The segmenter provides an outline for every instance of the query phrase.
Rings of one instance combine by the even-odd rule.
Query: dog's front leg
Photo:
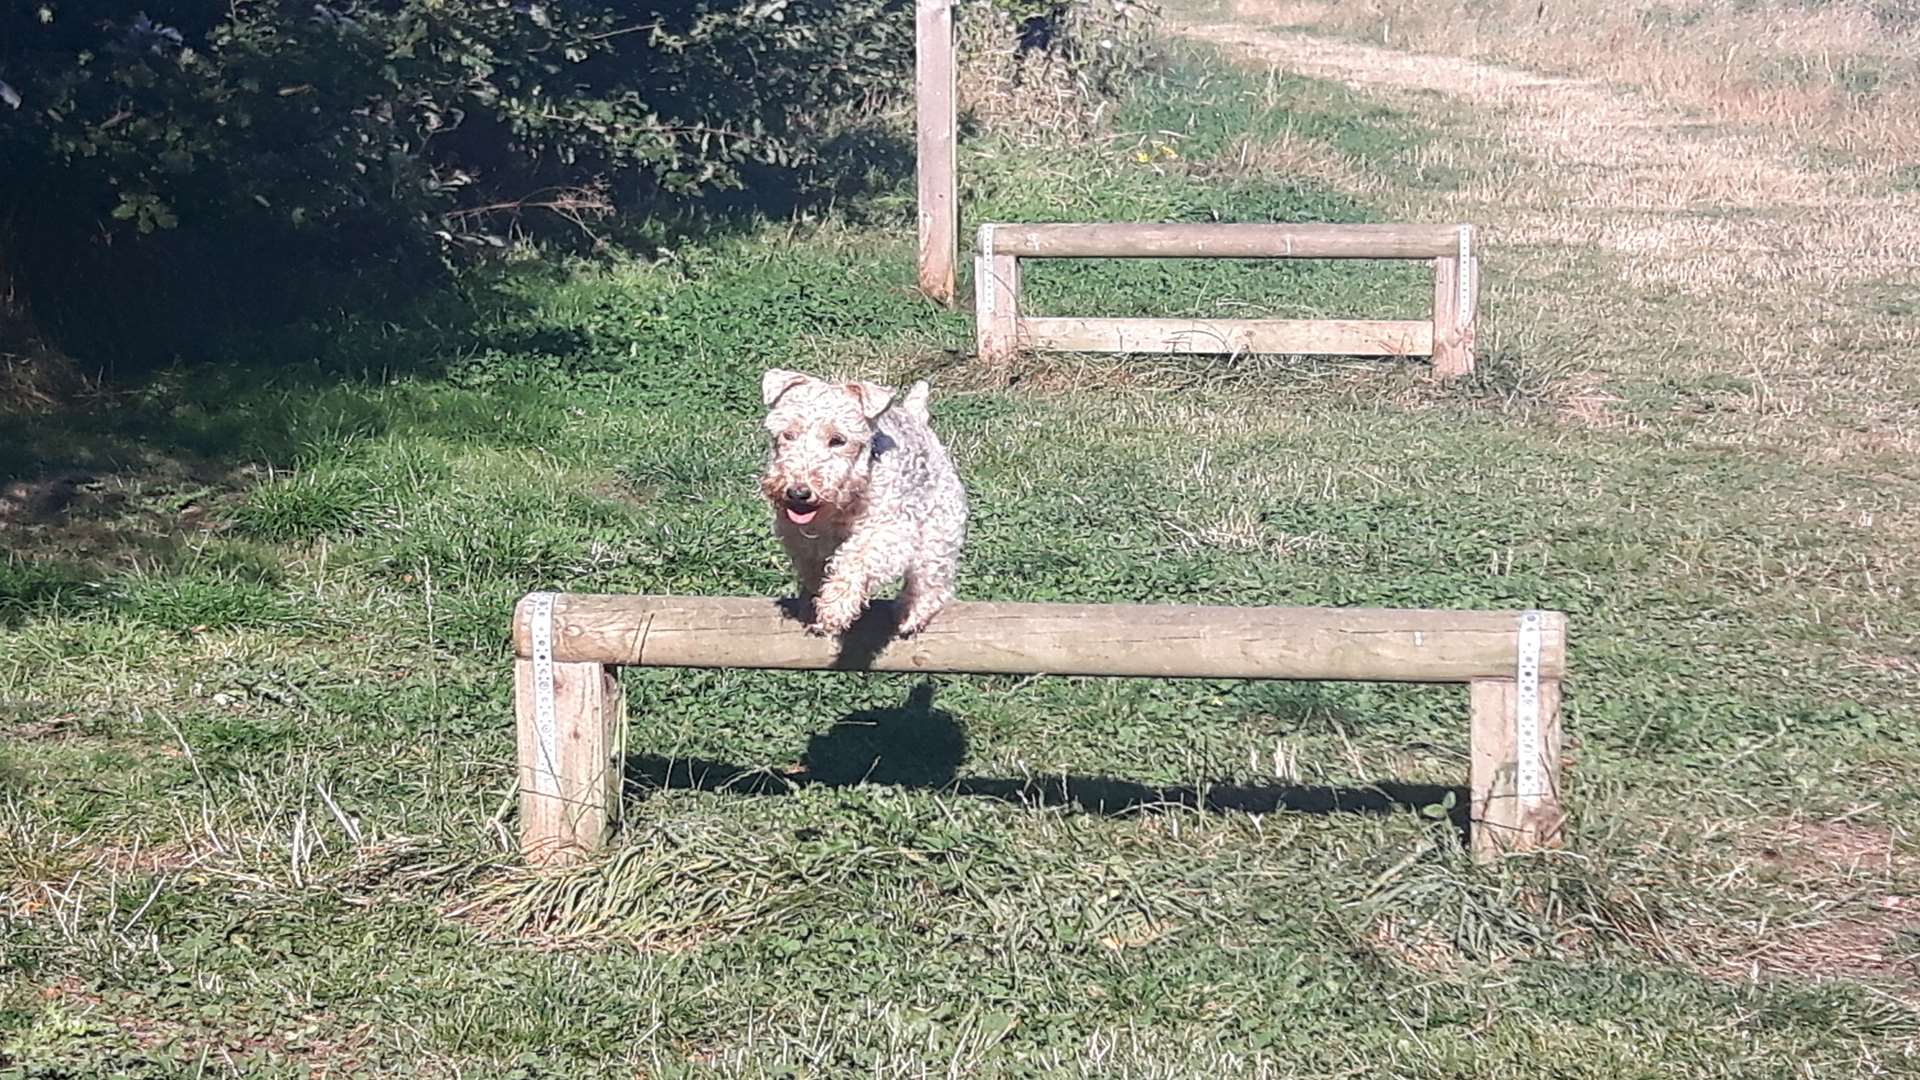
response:
[[[825,577],[815,603],[815,620],[808,628],[809,632],[821,635],[843,634],[861,615],[880,586],[900,576],[904,568],[906,551],[903,545],[886,543],[882,535],[855,532],[827,563]]]

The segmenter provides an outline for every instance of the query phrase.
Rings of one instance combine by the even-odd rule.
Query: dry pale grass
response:
[[[1025,147],[1054,146],[1084,142],[1107,132],[1114,98],[1100,82],[1146,48],[1150,29],[1157,22],[1158,10],[1129,0],[1074,6],[1063,19],[1058,32],[1065,45],[1050,49],[1022,49],[1020,28],[1006,12],[991,4],[962,5],[958,8],[959,64],[957,87],[960,110],[979,128]]]
[[[1259,138],[1249,135],[1240,137],[1228,156],[1214,167],[1215,174],[1265,178],[1308,178],[1342,192],[1361,193],[1377,189],[1380,183],[1352,159],[1314,140],[1286,131],[1277,137]]]
[[[1920,109],[1880,108],[1849,98],[1830,107],[1851,110],[1847,124],[1877,133],[1859,148],[1864,159],[1842,168],[1809,162],[1805,139],[1833,135],[1837,121],[1823,112],[1781,126],[1760,115],[1733,113],[1704,125],[1686,109],[1690,99],[1668,88],[1629,96],[1602,82],[1527,72],[1445,55],[1460,24],[1435,19],[1435,37],[1419,36],[1420,21],[1384,15],[1400,28],[1393,40],[1431,44],[1440,53],[1418,54],[1273,30],[1285,20],[1335,26],[1356,15],[1307,17],[1308,6],[1243,3],[1244,23],[1188,26],[1191,34],[1226,43],[1273,65],[1406,97],[1409,91],[1443,95],[1495,120],[1488,136],[1498,153],[1455,139],[1436,140],[1421,150],[1418,166],[1459,172],[1470,177],[1447,202],[1491,226],[1490,243],[1573,247],[1617,255],[1625,284],[1722,299],[1770,286],[1804,292],[1911,275],[1920,262],[1920,199],[1885,183],[1887,168],[1911,160],[1920,142]],[[1832,41],[1861,50],[1877,39],[1855,23],[1867,16],[1848,9],[1799,14],[1831,28]],[[1579,49],[1594,35],[1558,25],[1539,29],[1529,38],[1543,54]],[[1902,132],[1902,115],[1914,119],[1914,131]],[[1778,33],[1767,41],[1802,39]]]
[[[1039,145],[1058,138],[1079,142],[1100,129],[1108,103],[1088,97],[1067,65],[1047,52],[1021,56],[1018,29],[1004,12],[990,5],[972,5],[959,8],[960,54],[963,58],[956,77],[960,110],[984,130],[1010,138],[1020,145]]]
[[[1460,966],[1462,958],[1452,944],[1432,921],[1387,914],[1377,919],[1364,936],[1364,943],[1377,953],[1411,970],[1429,973],[1452,973]]]
[[[1179,33],[1218,44],[1248,64],[1339,81],[1412,113],[1440,134],[1418,152],[1415,170],[1460,177],[1453,189],[1421,190],[1386,177],[1376,196],[1396,217],[1475,220],[1489,261],[1482,346],[1525,359],[1533,381],[1526,389],[1577,426],[1614,429],[1647,422],[1633,404],[1633,384],[1687,379],[1717,384],[1707,423],[1688,429],[1722,444],[1793,448],[1811,462],[1836,463],[1915,450],[1920,379],[1902,358],[1920,341],[1914,320],[1888,319],[1859,298],[1897,288],[1920,273],[1920,192],[1888,180],[1885,155],[1836,162],[1812,152],[1806,131],[1759,116],[1725,110],[1703,123],[1698,105],[1680,91],[1627,92],[1604,80],[1524,70],[1455,55],[1415,52],[1283,28],[1286,24],[1332,26],[1329,7],[1239,3],[1234,21],[1218,21],[1218,11],[1172,13]],[[1904,123],[1853,101],[1853,125]],[[1584,39],[1574,27],[1543,31],[1543,50]],[[1873,40],[1857,27],[1833,38],[1864,49]],[[1404,20],[1391,41],[1420,40]],[[1887,127],[1884,146],[1905,137]],[[1436,49],[1460,44],[1433,37]]]
[[[1491,60],[1633,86],[1721,121],[1759,124],[1785,131],[1794,137],[1860,156],[1884,170],[1911,162],[1920,143],[1920,6],[1900,3],[1767,4],[1662,0],[1625,5],[1540,3],[1536,0],[1493,0],[1463,12],[1457,6],[1386,0],[1355,4],[1236,0],[1230,7],[1239,20],[1273,26],[1298,26],[1356,36],[1397,49]]]
[[[1319,140],[1305,136],[1290,128],[1284,128],[1276,135],[1256,136],[1248,133],[1239,137],[1225,154],[1205,163],[1185,163],[1189,173],[1208,179],[1227,180],[1247,179],[1277,181],[1308,179],[1343,193],[1358,195],[1377,193],[1385,185],[1363,162]],[[1279,70],[1270,70],[1258,96],[1261,107],[1270,114],[1283,113],[1286,107]]]
[[[27,335],[22,327],[19,338],[9,345],[7,328],[0,326],[0,410],[16,413],[32,413],[44,411],[88,388],[88,382],[70,359],[52,351]],[[5,314],[0,312],[0,323],[5,321]]]
[[[1920,932],[1920,903],[1908,892],[1920,875],[1920,860],[1902,850],[1900,840],[1886,829],[1843,820],[1762,822],[1739,837],[1729,876],[1771,888],[1802,907],[1802,913],[1779,927],[1756,927],[1752,943],[1715,972],[1732,978],[1755,979],[1779,976],[1884,980],[1901,986],[1909,1000],[1920,1001],[1920,968],[1898,942]]]

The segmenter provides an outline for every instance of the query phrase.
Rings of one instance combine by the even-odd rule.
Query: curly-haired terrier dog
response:
[[[761,489],[772,506],[774,530],[792,562],[801,596],[814,600],[813,634],[842,634],[857,620],[880,587],[903,577],[897,632],[904,637],[922,630],[953,597],[967,517],[964,490],[945,449],[930,428],[928,384],[918,381],[904,393],[870,382],[830,383],[801,373],[778,369],[765,372],[761,386],[771,447]]]

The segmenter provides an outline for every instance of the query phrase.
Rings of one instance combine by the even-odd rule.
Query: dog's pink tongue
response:
[[[792,523],[799,525],[804,525],[809,523],[816,517],[818,510],[799,511],[792,508],[788,508],[784,511]]]

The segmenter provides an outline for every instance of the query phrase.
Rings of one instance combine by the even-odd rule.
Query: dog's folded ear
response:
[[[761,385],[763,405],[770,407],[784,394],[795,387],[811,381],[811,376],[790,370],[780,369],[772,369],[763,374]]]
[[[915,382],[905,393],[900,400],[900,408],[908,414],[924,421],[930,419],[929,405],[930,387],[925,380]]]
[[[865,381],[847,383],[847,387],[859,401],[863,413],[870,422],[885,411],[897,393],[893,388]]]

